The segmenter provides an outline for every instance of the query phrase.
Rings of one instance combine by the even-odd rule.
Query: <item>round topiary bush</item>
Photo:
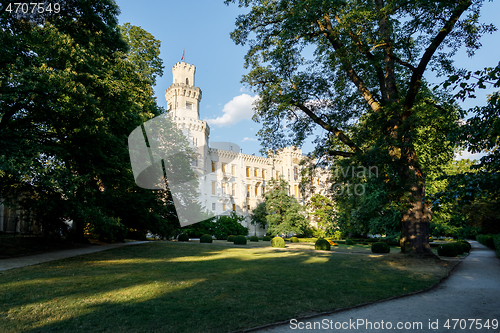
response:
[[[237,237],[234,235],[230,235],[227,237],[227,241],[230,242],[234,242],[234,237]]]
[[[388,253],[390,252],[390,248],[388,244],[384,242],[375,242],[377,243],[373,243],[371,247],[371,252],[374,253]]]
[[[272,238],[269,236],[264,236],[263,239],[263,241],[270,241]]]
[[[247,244],[247,240],[245,236],[241,236],[239,235],[234,237],[234,244],[239,245],[243,245]]]
[[[320,238],[315,242],[315,250],[324,250],[328,251],[331,249],[331,245],[330,244],[326,239]]]
[[[212,243],[213,241],[212,236],[207,234],[205,234],[200,237],[200,243]]]
[[[345,242],[345,245],[353,245],[353,241],[351,239],[347,239]]]
[[[250,241],[256,242],[260,241],[259,240],[258,236],[251,236],[250,239]]]
[[[456,257],[457,255],[462,253],[462,249],[460,248],[459,250],[455,243],[448,243],[446,244],[441,244],[438,248],[438,254],[439,256]]]
[[[295,237],[291,237],[290,240],[290,242],[295,243],[295,242],[299,242],[299,238],[294,236]]]
[[[180,234],[178,237],[178,241],[186,242],[189,241],[189,236],[186,234]]]
[[[285,243],[284,239],[278,236],[273,238],[272,237],[271,245],[272,247],[285,248]]]

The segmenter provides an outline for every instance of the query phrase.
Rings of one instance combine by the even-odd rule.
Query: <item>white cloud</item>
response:
[[[468,151],[464,150],[456,154],[454,159],[456,160],[467,159],[474,160],[478,160],[482,157],[486,155],[485,153],[471,153]]]
[[[259,141],[257,139],[253,138],[246,137],[244,138],[243,138],[242,142],[249,141]]]
[[[242,120],[249,119],[253,116],[253,103],[257,100],[258,96],[253,97],[247,94],[243,94],[233,98],[231,101],[225,104],[222,111],[224,114],[221,116],[214,119],[205,119],[211,125],[223,126],[227,126],[232,125]]]

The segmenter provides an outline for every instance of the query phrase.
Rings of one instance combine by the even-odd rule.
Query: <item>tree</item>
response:
[[[392,200],[402,212],[401,220],[401,252],[432,255],[428,240],[430,217],[429,205],[424,202],[426,175],[416,148],[417,133],[414,122],[428,105],[440,111],[446,111],[451,105],[434,92],[430,94],[424,90],[424,73],[429,67],[444,75],[453,72],[451,57],[464,43],[471,55],[480,46],[479,39],[480,35],[496,30],[493,26],[478,23],[482,0],[438,1],[407,1],[395,0],[353,1],[225,0],[226,4],[237,3],[242,7],[251,7],[249,13],[240,15],[231,36],[235,43],[243,45],[252,37],[245,64],[252,70],[242,79],[261,96],[255,108],[254,119],[264,125],[259,133],[264,148],[278,148],[291,144],[300,145],[313,131],[315,125],[324,131],[324,135],[317,138],[317,156],[344,157],[360,165],[384,165]]]
[[[309,206],[311,210],[310,216],[311,215],[317,218],[318,226],[321,231],[321,237],[325,237],[326,232],[329,231],[331,232],[333,228],[334,205],[330,199],[320,194],[315,194],[310,198],[310,202]]]
[[[85,232],[105,234],[107,239],[114,239],[113,233],[123,234],[123,229],[134,229],[143,234],[149,229],[163,234],[171,232],[178,227],[171,197],[168,191],[153,191],[138,188],[134,181],[127,144],[128,134],[140,124],[164,112],[156,105],[151,86],[155,76],[161,73],[161,61],[157,56],[158,41],[143,40],[149,55],[156,65],[147,75],[138,75],[140,69],[146,71],[140,59],[130,56],[140,51],[128,46],[120,33],[117,23],[118,8],[113,1],[60,1],[61,11],[31,18],[19,17],[6,12],[0,14],[0,44],[7,46],[0,49],[0,139],[3,143],[0,147],[0,192],[7,203],[22,198],[19,202],[24,208],[33,212],[37,222],[42,224],[45,233],[57,235],[66,228],[65,221],[73,220],[72,237],[81,242]],[[137,32],[143,30],[136,27],[130,30]]]
[[[264,202],[260,202],[252,212],[251,219],[251,224],[254,225],[258,225],[262,228],[264,229],[265,228],[267,224],[267,220],[266,215],[267,217],[266,203]]]
[[[265,202],[267,214],[266,218],[268,227],[267,233],[273,235],[282,235],[292,233],[304,233],[308,227],[309,223],[305,216],[304,207],[293,197],[288,194],[289,185],[281,176],[279,180],[273,178],[269,181],[268,188],[265,194]]]

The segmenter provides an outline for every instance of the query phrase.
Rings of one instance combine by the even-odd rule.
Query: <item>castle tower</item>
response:
[[[195,66],[184,62],[178,62],[172,67],[173,83],[165,92],[165,96],[167,103],[167,110],[175,117],[188,117],[200,120],[199,110],[199,106],[202,96],[201,88],[195,87],[195,73],[196,69]]]

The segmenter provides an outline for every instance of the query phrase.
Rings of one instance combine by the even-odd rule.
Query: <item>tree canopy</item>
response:
[[[250,8],[248,13],[239,16],[231,36],[236,44],[250,44],[244,63],[251,70],[243,79],[260,97],[255,109],[254,119],[263,125],[259,133],[264,149],[279,148],[292,144],[299,145],[318,127],[324,133],[316,138],[316,156],[344,158],[350,163],[367,167],[375,165],[384,170],[385,180],[391,194],[390,201],[402,212],[400,218],[402,251],[406,253],[431,254],[428,239],[430,220],[430,205],[424,201],[426,176],[433,163],[424,163],[424,155],[417,147],[429,146],[434,138],[418,132],[425,114],[431,114],[436,120],[443,119],[455,109],[454,101],[438,90],[428,90],[423,75],[428,70],[434,70],[440,75],[455,74],[452,57],[460,47],[465,47],[471,56],[480,46],[480,35],[497,30],[494,26],[479,22],[482,0],[440,1],[418,1],[387,0],[361,1],[225,0],[226,4],[233,3]],[[432,160],[434,155],[430,150],[425,158]]]

